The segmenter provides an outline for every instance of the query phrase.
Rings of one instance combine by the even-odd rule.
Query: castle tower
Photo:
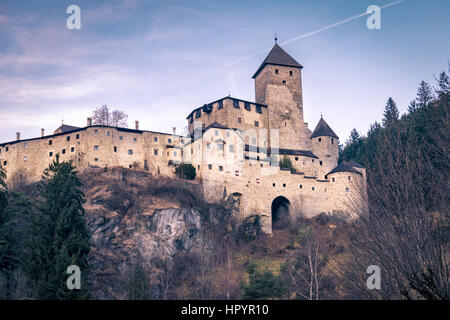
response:
[[[321,117],[310,138],[312,145],[312,150],[315,155],[319,157],[319,164],[320,162],[319,171],[320,179],[324,179],[325,175],[338,165],[339,149],[339,142],[338,137],[335,133],[321,116]]]
[[[279,147],[290,149],[306,149],[310,146],[308,130],[305,125],[303,119],[302,85],[301,72],[303,66],[288,54],[276,43],[275,44],[256,72],[253,76],[255,80],[255,102],[268,105],[269,117],[269,129],[279,129]]]

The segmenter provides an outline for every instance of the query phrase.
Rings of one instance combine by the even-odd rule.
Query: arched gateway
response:
[[[271,208],[272,224],[272,229],[275,229],[284,227],[289,223],[290,219],[291,204],[289,200],[285,197],[283,196],[277,196],[272,202]]]

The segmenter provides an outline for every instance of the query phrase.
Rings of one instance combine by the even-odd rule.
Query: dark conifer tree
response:
[[[34,282],[37,299],[85,299],[89,297],[89,289],[87,279],[89,268],[87,257],[90,249],[90,236],[83,219],[84,211],[82,205],[84,201],[84,195],[81,189],[81,182],[71,162],[60,162],[58,154],[56,158],[44,172],[42,181],[39,188],[41,198],[39,207],[40,213],[36,220],[32,236],[29,275]],[[67,286],[67,279],[71,275],[67,273],[67,268],[71,265],[79,266],[81,273],[81,289],[75,289],[69,290]]]
[[[419,82],[419,87],[417,93],[417,99],[416,97],[418,107],[425,107],[434,99],[431,87],[427,82],[423,81]]]
[[[383,122],[383,126],[387,127],[393,124],[398,120],[399,116],[399,112],[396,104],[394,100],[390,97],[387,102],[385,108],[383,115],[384,117],[382,121]]]

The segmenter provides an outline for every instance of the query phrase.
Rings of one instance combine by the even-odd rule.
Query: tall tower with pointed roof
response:
[[[269,129],[279,129],[279,134],[280,148],[293,149],[307,149],[309,146],[309,139],[310,132],[304,123],[303,116],[302,86],[301,73],[303,66],[294,59],[276,43],[253,76],[255,80],[255,102],[267,104],[269,113]]]

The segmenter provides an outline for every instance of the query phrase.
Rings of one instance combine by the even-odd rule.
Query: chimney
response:
[[[41,128],[41,137],[44,137],[45,133],[45,129],[43,128]]]
[[[138,130],[139,130],[139,121],[136,120],[135,123],[135,129]]]
[[[92,126],[92,118],[88,117],[87,120],[87,126]]]
[[[19,141],[20,139],[20,132],[16,132],[16,140]]]
[[[173,129],[173,135],[176,135],[176,127],[171,128]]]

